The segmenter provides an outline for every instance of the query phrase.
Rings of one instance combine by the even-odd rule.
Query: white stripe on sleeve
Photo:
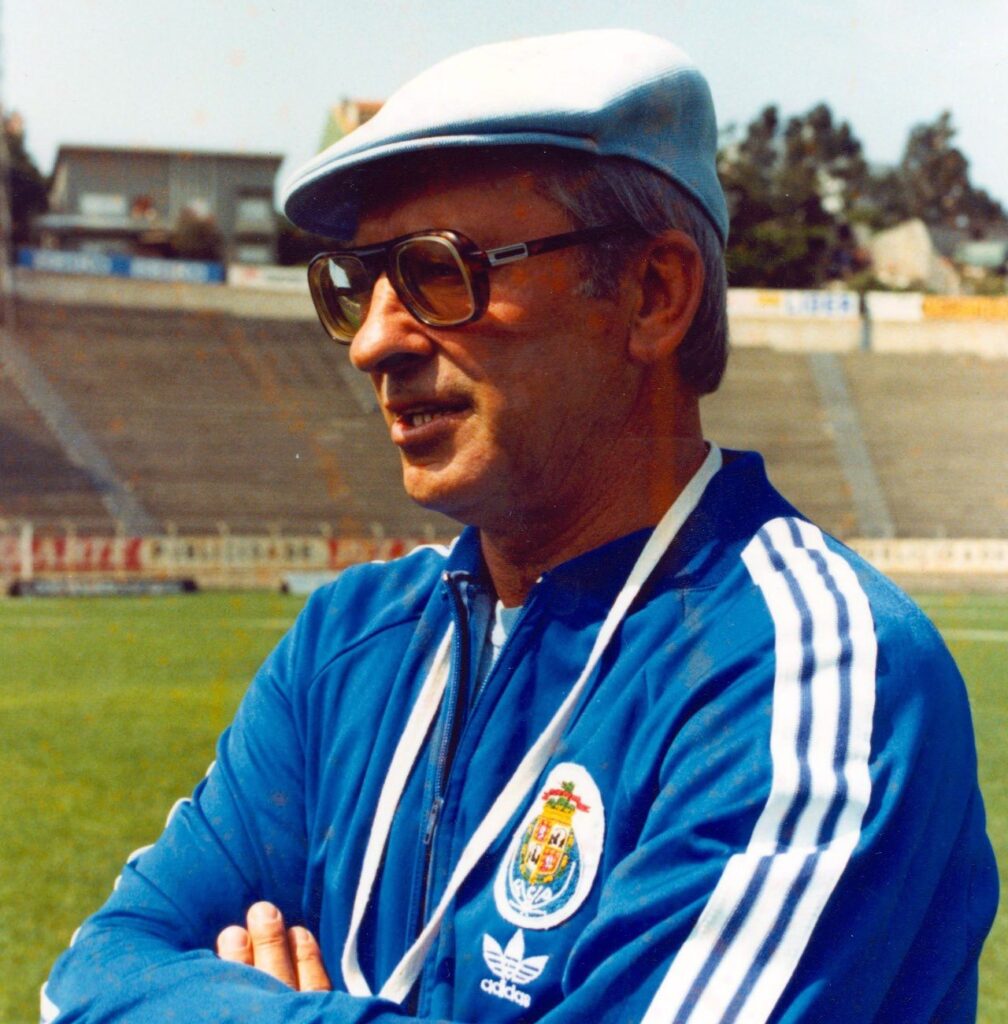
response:
[[[690,935],[676,955],[645,1016],[644,1024],[697,1024],[766,1021],[791,977],[856,845],[871,793],[868,765],[875,695],[876,639],[868,600],[847,561],[829,550],[819,529],[803,521],[782,518],[767,523],[745,549],[742,557],[769,610],[775,629],[775,669],[770,746],[772,788],[746,849],[731,857]]]

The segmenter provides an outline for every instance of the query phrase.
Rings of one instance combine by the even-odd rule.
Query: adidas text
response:
[[[480,986],[482,991],[502,999],[508,1000],[527,1009],[530,1005],[530,996],[525,992],[519,989],[512,983],[503,981],[502,979],[492,980],[484,978]]]

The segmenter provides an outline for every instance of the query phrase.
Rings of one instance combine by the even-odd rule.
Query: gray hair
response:
[[[538,191],[565,209],[578,226],[628,222],[637,225],[647,237],[655,237],[670,229],[682,230],[697,243],[704,269],[704,285],[698,310],[677,352],[678,366],[683,382],[699,395],[716,391],[724,372],[728,358],[727,285],[723,251],[719,235],[700,206],[669,178],[635,161],[622,158],[590,158],[563,161],[557,168],[549,167],[539,180]],[[631,258],[640,250],[640,242],[615,239],[579,249],[585,275],[583,294],[588,297],[614,298],[618,292],[619,281]]]

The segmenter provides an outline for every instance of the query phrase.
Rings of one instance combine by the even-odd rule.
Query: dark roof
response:
[[[150,221],[140,218],[121,215],[104,217],[62,212],[46,212],[36,217],[33,222],[36,227],[52,231],[69,230],[88,232],[117,231],[121,232],[138,233],[154,230],[164,230],[169,226],[160,220]]]
[[[132,145],[61,144],[57,151],[55,163],[71,155],[83,155],[100,154],[129,156],[136,155],[177,156],[195,158],[199,157],[225,159],[255,160],[280,164],[284,158],[283,154],[242,151],[204,150],[189,148],[175,148]]]

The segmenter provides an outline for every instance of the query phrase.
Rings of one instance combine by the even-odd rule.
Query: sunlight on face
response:
[[[584,500],[585,483],[595,478],[610,435],[626,417],[636,375],[624,356],[618,303],[581,297],[578,253],[566,249],[491,271],[487,313],[477,322],[454,328],[430,328],[419,323],[404,310],[384,278],[377,286],[368,316],[350,349],[356,367],[370,373],[402,461],[406,491],[418,502],[464,521],[483,525],[565,514]],[[470,177],[426,189],[363,218],[355,245],[369,244],[411,232],[438,227],[460,231],[485,249],[572,229],[565,212],[536,193],[527,174]]]

